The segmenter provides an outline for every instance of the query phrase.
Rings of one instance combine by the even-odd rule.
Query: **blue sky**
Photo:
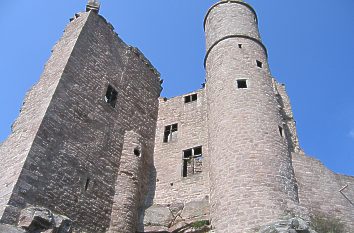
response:
[[[331,0],[301,0],[295,1],[273,0],[248,0],[258,13],[261,35],[269,53],[269,60],[272,72],[279,82],[285,83],[293,105],[301,145],[308,154],[319,159],[335,172],[354,175],[354,0],[335,1]],[[199,88],[204,79],[205,73],[203,66],[205,44],[202,24],[206,11],[216,0],[129,0],[124,1],[102,0],[101,14],[115,26],[117,32],[126,43],[139,47],[161,73],[165,81],[163,95],[169,97],[179,95]],[[5,0],[1,2],[0,27],[2,31],[0,39],[0,66],[1,70],[0,83],[0,141],[4,140],[10,132],[10,126],[18,115],[25,93],[39,78],[45,63],[55,42],[59,39],[70,17],[85,8],[86,0],[63,0],[59,1],[37,0]]]

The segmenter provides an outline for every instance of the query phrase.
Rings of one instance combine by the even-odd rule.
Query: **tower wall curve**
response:
[[[207,45],[207,50],[211,49],[206,60],[207,83],[206,88],[208,103],[208,119],[211,191],[211,214],[212,224],[216,232],[245,233],[259,227],[258,223],[266,224],[283,217],[289,212],[289,207],[298,204],[298,193],[289,151],[283,128],[283,121],[277,101],[272,78],[268,64],[266,51],[262,45],[259,34],[254,12],[243,3],[236,1],[230,1],[226,3],[214,6],[208,14],[205,26]],[[232,37],[219,42],[220,38],[236,34],[244,36]]]

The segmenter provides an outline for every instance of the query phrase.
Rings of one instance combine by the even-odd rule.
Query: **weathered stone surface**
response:
[[[264,227],[258,232],[260,233],[318,233],[312,229],[311,228],[307,222],[302,219],[298,218],[293,218],[291,219],[285,220],[281,220],[279,221]]]
[[[145,225],[144,229],[145,233],[149,228],[149,233],[153,228],[156,232],[158,228],[160,231],[177,232],[183,232],[188,229],[190,230],[194,229],[192,224],[204,222],[209,222],[209,203],[206,199],[202,201],[197,201],[189,202],[185,204],[175,204],[170,206],[164,205],[155,205],[149,208],[145,212],[144,225]],[[207,227],[203,225],[201,228]]]
[[[13,226],[9,225],[4,225],[0,224],[0,233],[26,233],[25,230],[17,228]]]
[[[206,200],[202,200],[204,201],[195,201],[187,203],[186,203],[180,216],[183,219],[187,222],[191,222],[195,220],[196,219],[202,220],[207,219],[208,221],[209,217],[209,202]]]
[[[170,224],[173,222],[174,218],[168,206],[156,206],[154,205],[146,210],[145,212],[144,225],[147,226],[157,226],[170,227]]]
[[[45,230],[51,228],[54,224],[54,217],[52,213],[48,209],[36,207],[30,207],[32,208],[27,208],[21,211],[21,214],[20,214],[18,226],[23,228],[25,229],[34,230],[38,230],[40,229]]]
[[[251,228],[256,227],[259,222],[270,222],[275,221],[285,215],[289,204],[293,205],[298,204],[298,196],[296,182],[292,165],[287,136],[283,131],[284,120],[281,113],[267,58],[267,51],[260,38],[255,12],[247,5],[239,1],[218,2],[209,12],[205,21],[205,28],[207,44],[206,69],[206,85],[208,124],[208,151],[210,159],[210,204],[211,222],[216,232],[235,233],[245,233],[251,232]],[[240,88],[238,81],[245,81],[247,88]]]
[[[354,177],[334,174],[318,161],[306,156],[300,146],[290,102],[284,86],[278,83],[271,75],[267,60],[267,52],[260,39],[255,11],[242,0],[218,2],[208,13],[205,24],[208,51],[206,60],[207,82],[202,89],[169,99],[159,98],[162,82],[157,71],[138,49],[127,45],[113,32],[113,26],[95,11],[76,14],[66,29],[62,38],[55,46],[40,80],[27,94],[19,117],[14,124],[12,134],[0,147],[0,222],[17,225],[34,233],[68,233],[75,232],[96,233],[169,232],[186,232],[247,233],[266,222],[275,222],[262,228],[260,233],[314,233],[302,219],[295,219],[276,221],[281,216],[309,216],[310,212],[328,213],[347,225],[347,233],[354,233]],[[21,233],[25,231],[6,225],[0,225],[0,233]],[[177,124],[179,129],[170,134],[168,142],[164,142],[165,128]],[[202,153],[185,158],[183,151],[202,147]],[[246,80],[247,88],[239,89],[237,83],[239,79]],[[114,89],[115,98],[107,97],[108,86]],[[215,229],[210,230],[209,220]]]
[[[63,37],[57,44],[40,80],[27,96],[20,116],[14,125],[14,133],[1,145],[0,152],[0,170],[0,211],[4,210],[4,215],[0,214],[2,223],[16,224],[21,210],[28,206],[42,206],[54,212],[67,216],[75,222],[73,228],[80,231],[94,233],[107,231],[110,225],[113,203],[129,200],[136,208],[131,208],[131,218],[122,218],[122,224],[134,228],[137,224],[136,217],[138,209],[144,204],[147,187],[148,174],[153,166],[153,150],[158,108],[158,100],[161,90],[159,75],[140,51],[125,44],[116,34],[104,18],[93,12],[79,13],[66,29]],[[140,136],[141,154],[139,158],[134,154],[134,148],[130,148],[124,154],[140,161],[141,166],[135,171],[139,176],[135,191],[127,192],[123,200],[113,198],[115,194],[121,197],[122,187],[126,186],[123,180],[117,179],[123,147],[125,132],[133,131]],[[110,105],[105,98],[109,85],[115,88],[117,93],[115,106]],[[42,225],[46,225],[43,217],[38,216]]]
[[[169,99],[159,98],[159,111],[155,139],[154,162],[156,173],[155,183],[156,187],[153,199],[153,204],[171,205],[175,203],[182,203],[202,200],[209,195],[209,162],[207,136],[208,138],[207,125],[207,99],[204,88],[190,93]],[[202,145],[201,168],[201,172],[192,173],[189,168],[188,177],[182,177],[183,164],[182,151]],[[178,130],[173,136],[173,140],[164,143],[164,133],[165,127],[173,124],[178,124]],[[184,97],[197,94],[197,100],[185,104]]]
[[[318,214],[324,214],[333,218],[339,219],[346,225],[348,233],[354,232],[354,178],[352,177],[340,175],[336,174],[327,168],[318,160],[301,154],[293,153],[292,155],[295,172],[299,186],[299,193],[300,203],[309,209],[311,214],[317,215]],[[341,193],[340,191],[343,187],[347,187]]]
[[[72,220],[64,216],[54,214],[49,210],[45,208],[39,207],[28,207],[30,208],[23,209],[20,214],[18,226],[30,232],[42,232],[65,233],[72,233]]]

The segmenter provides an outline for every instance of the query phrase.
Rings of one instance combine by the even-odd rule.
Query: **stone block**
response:
[[[184,208],[181,214],[182,219],[183,219],[188,222],[188,220],[196,219],[208,219],[209,215],[209,202],[206,200],[202,200],[204,201],[196,201],[190,202],[185,204]]]
[[[25,233],[25,231],[21,229],[19,229],[13,226],[7,225],[1,225],[0,223],[0,233]]]
[[[167,206],[152,206],[145,211],[144,225],[147,226],[162,226],[169,227],[173,220],[173,216],[171,212]]]

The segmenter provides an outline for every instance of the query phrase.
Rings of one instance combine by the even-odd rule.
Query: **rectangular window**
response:
[[[240,89],[244,89],[248,88],[247,81],[246,79],[239,79],[241,80],[237,80],[237,87]]]
[[[203,161],[202,150],[202,146],[198,146],[200,147],[196,147],[188,149],[183,151],[182,168],[182,177],[187,177],[192,175],[197,174],[202,172]]]
[[[111,106],[111,107],[115,108],[116,106],[117,99],[118,93],[110,84],[107,89],[106,96],[105,94],[105,99],[106,103],[110,104]]]
[[[189,103],[192,102],[197,101],[198,97],[197,94],[191,94],[193,95],[189,95],[184,97],[184,101],[185,103]]]
[[[242,48],[242,44],[238,44],[238,47],[241,49]]]
[[[165,125],[164,133],[164,137],[163,142],[166,143],[174,141],[178,140],[177,139],[178,124],[174,124],[166,126]]]
[[[260,69],[261,68],[263,67],[263,63],[262,62],[257,60],[256,63],[257,61],[257,65]]]

